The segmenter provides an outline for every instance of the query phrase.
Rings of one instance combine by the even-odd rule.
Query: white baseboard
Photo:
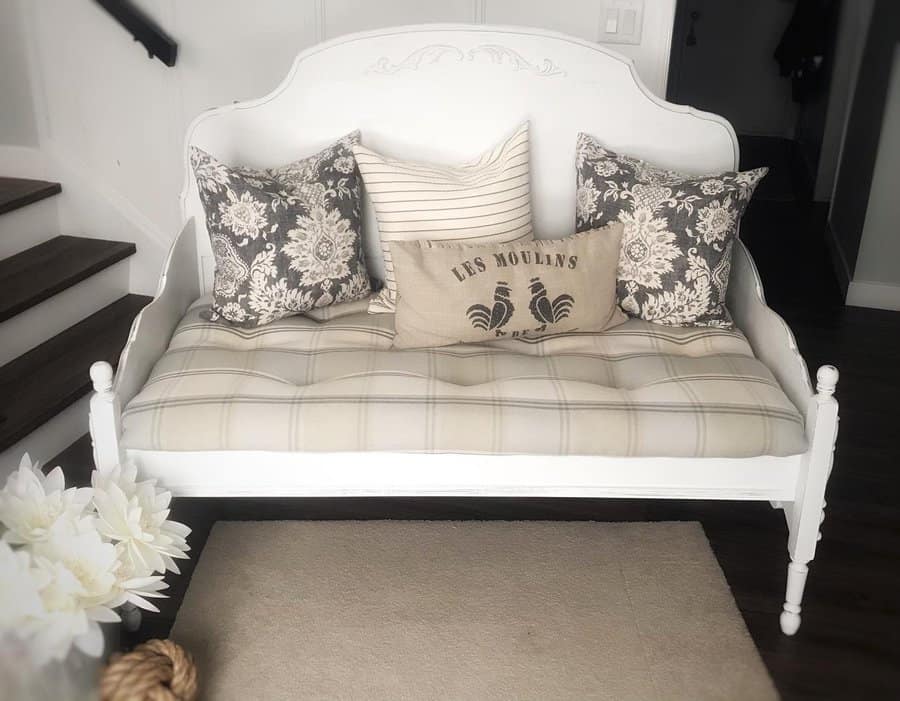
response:
[[[845,304],[851,306],[872,308],[896,311],[900,311],[900,285],[861,281],[850,281]]]
[[[833,268],[839,283],[842,292],[846,298],[852,276],[849,265],[839,240],[833,228],[829,217],[826,223],[826,230],[825,237]]]
[[[47,176],[46,167],[46,161],[40,149],[13,145],[0,145],[0,176],[33,179],[42,179],[53,180]]]

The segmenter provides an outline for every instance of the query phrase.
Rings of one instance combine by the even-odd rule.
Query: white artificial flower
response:
[[[128,570],[139,577],[147,576],[155,572],[178,571],[174,558],[187,558],[188,546],[185,539],[191,530],[182,524],[167,520],[172,493],[156,487],[155,480],[136,482],[136,468],[131,463],[102,474],[95,471],[92,478],[94,490],[94,505],[97,511],[97,529],[101,534],[120,545],[120,559],[125,562]]]
[[[30,554],[23,550],[14,551],[6,542],[0,540],[0,633],[7,632],[18,634],[23,632],[23,625],[28,619],[41,617],[45,611],[39,592],[40,587],[44,584],[33,566]]]
[[[161,575],[151,575],[146,572],[136,572],[133,568],[133,562],[127,555],[127,546],[121,542],[116,545],[117,555],[119,559],[119,566],[116,572],[116,597],[111,605],[116,606],[129,602],[139,608],[155,612],[160,610],[146,599],[151,598],[167,598],[161,591],[168,587]]]
[[[84,606],[85,587],[76,575],[65,564],[36,556],[35,563],[46,582],[39,591],[45,611],[41,616],[29,619],[22,626],[30,638],[30,645],[35,661],[39,666],[50,660],[60,660],[67,656],[73,644],[86,654],[97,657],[103,652],[103,638],[97,620],[93,620]]]
[[[34,546],[34,553],[38,562],[51,562],[63,565],[76,580],[80,586],[77,605],[86,610],[90,619],[106,622],[114,622],[120,619],[111,607],[118,605],[114,600],[117,594],[116,584],[117,580],[116,572],[120,565],[116,548],[113,544],[103,541],[96,529],[91,528],[75,533],[56,532],[50,539]]]
[[[66,489],[62,470],[58,467],[45,476],[26,454],[0,494],[0,521],[6,529],[0,542],[0,638],[8,639],[25,651],[36,666],[67,657],[73,646],[88,655],[99,656],[103,650],[103,636],[99,623],[120,621],[114,609],[127,602],[152,611],[158,610],[148,599],[166,596],[160,592],[168,586],[156,572],[178,571],[173,558],[186,558],[188,527],[168,520],[170,493],[156,487],[155,481],[136,482],[136,467],[128,465],[103,474],[93,472],[94,489]]]
[[[22,458],[18,469],[8,477],[5,487],[0,493],[0,520],[7,529],[2,538],[12,544],[31,544],[47,540],[55,529],[71,530],[82,517],[91,499],[91,488],[66,488],[62,468],[56,467],[47,475],[43,474],[38,463],[32,464],[27,452]]]

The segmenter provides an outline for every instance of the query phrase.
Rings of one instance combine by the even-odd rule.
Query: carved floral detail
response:
[[[386,56],[380,57],[371,68],[371,72],[386,74],[392,74],[406,70],[418,70],[424,66],[437,63],[446,58],[460,62],[468,61],[473,62],[480,56],[487,56],[491,63],[499,65],[507,64],[517,71],[525,71],[541,76],[563,76],[567,73],[548,58],[544,58],[540,63],[532,63],[516,51],[502,45],[490,44],[481,45],[465,51],[455,46],[443,44],[435,44],[423,47],[414,51],[401,61],[394,63]]]

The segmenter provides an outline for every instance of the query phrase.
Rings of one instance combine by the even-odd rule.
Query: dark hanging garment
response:
[[[823,88],[825,81],[825,57],[828,49],[830,30],[830,20],[834,4],[833,0],[798,0],[793,14],[773,55],[779,65],[780,75],[792,79],[792,97],[795,102],[806,102]]]

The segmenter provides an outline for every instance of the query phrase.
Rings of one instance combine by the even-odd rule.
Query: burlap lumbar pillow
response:
[[[398,348],[432,347],[464,342],[475,342],[571,331],[598,331],[623,322],[625,317],[616,304],[616,271],[623,228],[619,222],[603,228],[573,235],[563,239],[480,245],[475,246],[441,241],[394,241],[390,243],[399,298],[396,309],[394,346]]]

